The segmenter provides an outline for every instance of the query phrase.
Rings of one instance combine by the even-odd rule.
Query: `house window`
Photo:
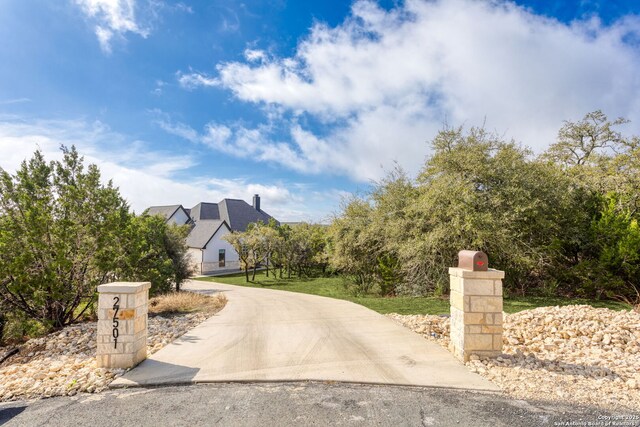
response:
[[[225,267],[225,249],[220,249],[219,252],[219,266],[220,268]]]

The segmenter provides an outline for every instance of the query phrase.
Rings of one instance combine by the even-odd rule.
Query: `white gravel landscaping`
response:
[[[44,337],[30,340],[21,347],[20,353],[13,356],[0,365],[0,401],[67,395],[71,396],[81,392],[97,392],[105,389],[112,380],[124,374],[125,370],[116,369],[110,370],[96,367],[96,322],[88,322],[67,327],[62,330]],[[157,316],[150,316],[148,323],[148,353],[152,354],[210,317],[212,313],[201,312],[167,317]],[[0,347],[0,356],[10,349]]]
[[[597,405],[608,409],[621,407],[637,410],[640,406],[640,313],[632,311],[617,311],[583,305],[560,307],[542,307],[513,314],[504,314],[503,355],[496,359],[484,360],[474,357],[466,364],[470,369],[498,385],[504,393],[517,398],[529,399],[559,400],[581,404]],[[449,319],[441,316],[388,314],[390,318],[449,349]]]

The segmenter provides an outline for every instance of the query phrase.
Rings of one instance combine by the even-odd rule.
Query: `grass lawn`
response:
[[[275,278],[271,275],[267,278],[264,272],[258,272],[255,282],[246,283],[244,274],[201,278],[196,279],[250,287],[283,290],[317,295],[350,301],[362,305],[380,313],[419,314],[449,314],[449,298],[427,297],[389,297],[367,296],[355,296],[345,289],[342,278],[336,277],[302,278],[280,279]],[[611,301],[598,301],[552,297],[514,297],[504,299],[504,312],[512,313],[541,306],[548,306],[578,304],[587,304],[597,307],[605,307],[615,310],[631,309],[631,307],[625,304]]]

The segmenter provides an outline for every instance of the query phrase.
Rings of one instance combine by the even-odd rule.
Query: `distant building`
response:
[[[150,215],[160,215],[169,223],[174,223],[180,225],[189,224],[191,229],[187,239],[189,254],[197,272],[203,274],[224,269],[239,269],[239,258],[237,253],[229,243],[221,238],[232,231],[245,231],[249,224],[260,221],[266,224],[272,217],[261,209],[260,202],[260,196],[255,194],[251,205],[242,200],[234,199],[224,199],[218,203],[202,202],[190,209],[186,209],[181,205],[159,206],[152,206],[144,212]]]

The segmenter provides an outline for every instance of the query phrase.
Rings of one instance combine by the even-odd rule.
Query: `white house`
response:
[[[245,231],[250,223],[261,221],[267,224],[272,217],[260,208],[260,196],[255,194],[252,206],[242,200],[234,199],[224,199],[218,203],[202,202],[190,209],[184,209],[182,205],[160,206],[149,207],[145,212],[151,215],[160,215],[168,222],[172,222],[180,225],[189,224],[191,229],[187,239],[188,250],[197,272],[202,274],[224,269],[236,269],[240,268],[238,254],[230,244],[221,238],[232,231]]]
[[[194,225],[190,233],[187,238],[188,253],[197,270],[202,273],[222,269],[228,269],[239,268],[239,259],[238,255],[234,249],[229,243],[221,238],[232,231],[224,220],[198,220]]]

